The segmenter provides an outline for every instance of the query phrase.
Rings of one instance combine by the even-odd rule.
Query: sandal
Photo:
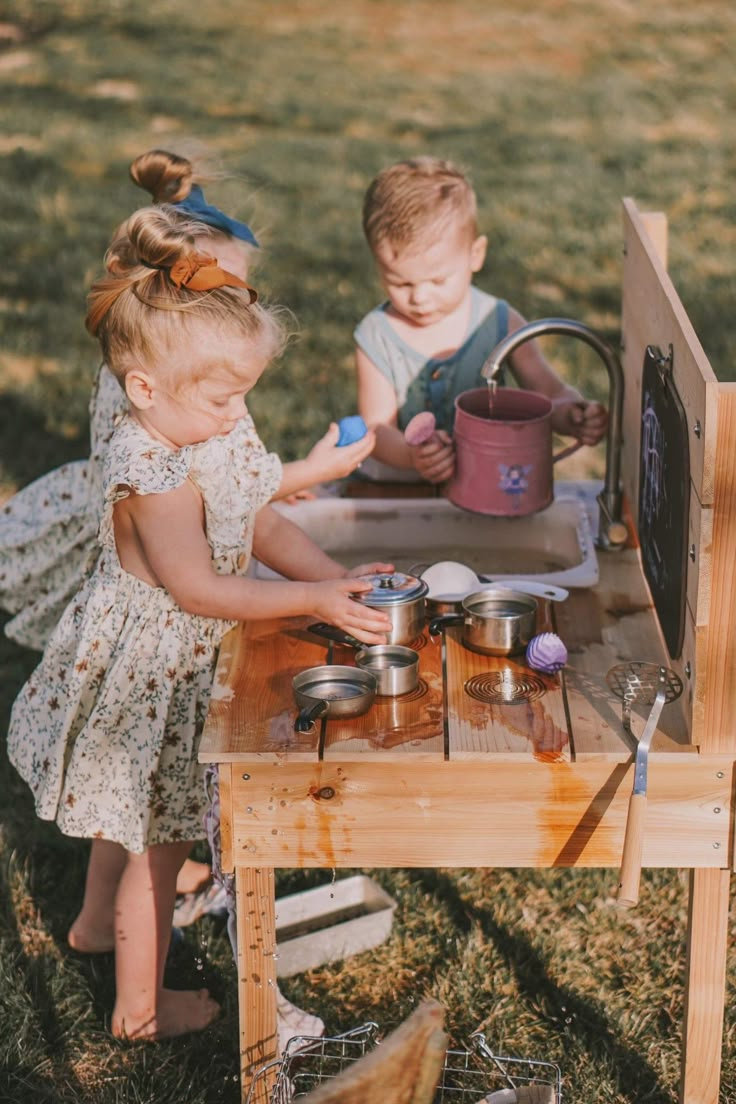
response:
[[[202,916],[206,914],[221,916],[227,915],[227,893],[225,888],[211,881],[208,885],[197,891],[179,896],[176,900],[172,922],[174,927],[183,927],[192,924]]]

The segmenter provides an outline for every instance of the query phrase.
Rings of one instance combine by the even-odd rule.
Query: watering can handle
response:
[[[553,464],[562,459],[574,453],[583,446],[583,441],[577,440],[559,451],[558,453],[554,454],[552,460]]]

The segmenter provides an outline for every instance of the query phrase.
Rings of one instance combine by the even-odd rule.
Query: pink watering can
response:
[[[551,420],[553,402],[540,393],[512,388],[496,388],[492,393],[487,386],[461,393],[455,400],[456,415],[454,428],[455,472],[447,487],[448,498],[456,505],[477,513],[499,516],[523,516],[546,508],[553,499],[553,463],[581,448],[581,442],[576,442],[553,455]],[[424,412],[415,417],[406,428],[405,436],[409,444],[421,443],[415,438],[427,439],[413,423],[423,418],[421,426],[428,438],[435,426],[431,413]]]

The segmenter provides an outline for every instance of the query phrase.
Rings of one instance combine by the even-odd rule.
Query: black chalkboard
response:
[[[674,385],[672,373],[672,348],[667,356],[656,346],[648,346],[645,353],[642,383],[641,436],[639,475],[639,534],[643,566],[670,657],[674,659],[681,655],[685,621],[690,469],[687,424],[684,408]]]

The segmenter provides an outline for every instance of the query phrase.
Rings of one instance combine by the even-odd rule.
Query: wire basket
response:
[[[323,1082],[334,1077],[359,1059],[376,1045],[379,1028],[374,1022],[370,1022],[337,1036],[316,1038],[297,1037],[290,1040],[283,1057],[264,1066],[256,1072],[246,1099],[247,1104],[265,1099],[271,1104],[291,1104],[298,1101]],[[487,1095],[502,1089],[517,1089],[527,1086],[549,1086],[554,1092],[554,1104],[561,1104],[561,1070],[553,1063],[494,1054],[481,1033],[471,1036],[472,1050],[448,1050],[433,1104],[480,1104]],[[271,1093],[267,1098],[263,1094],[266,1086],[272,1083]]]

